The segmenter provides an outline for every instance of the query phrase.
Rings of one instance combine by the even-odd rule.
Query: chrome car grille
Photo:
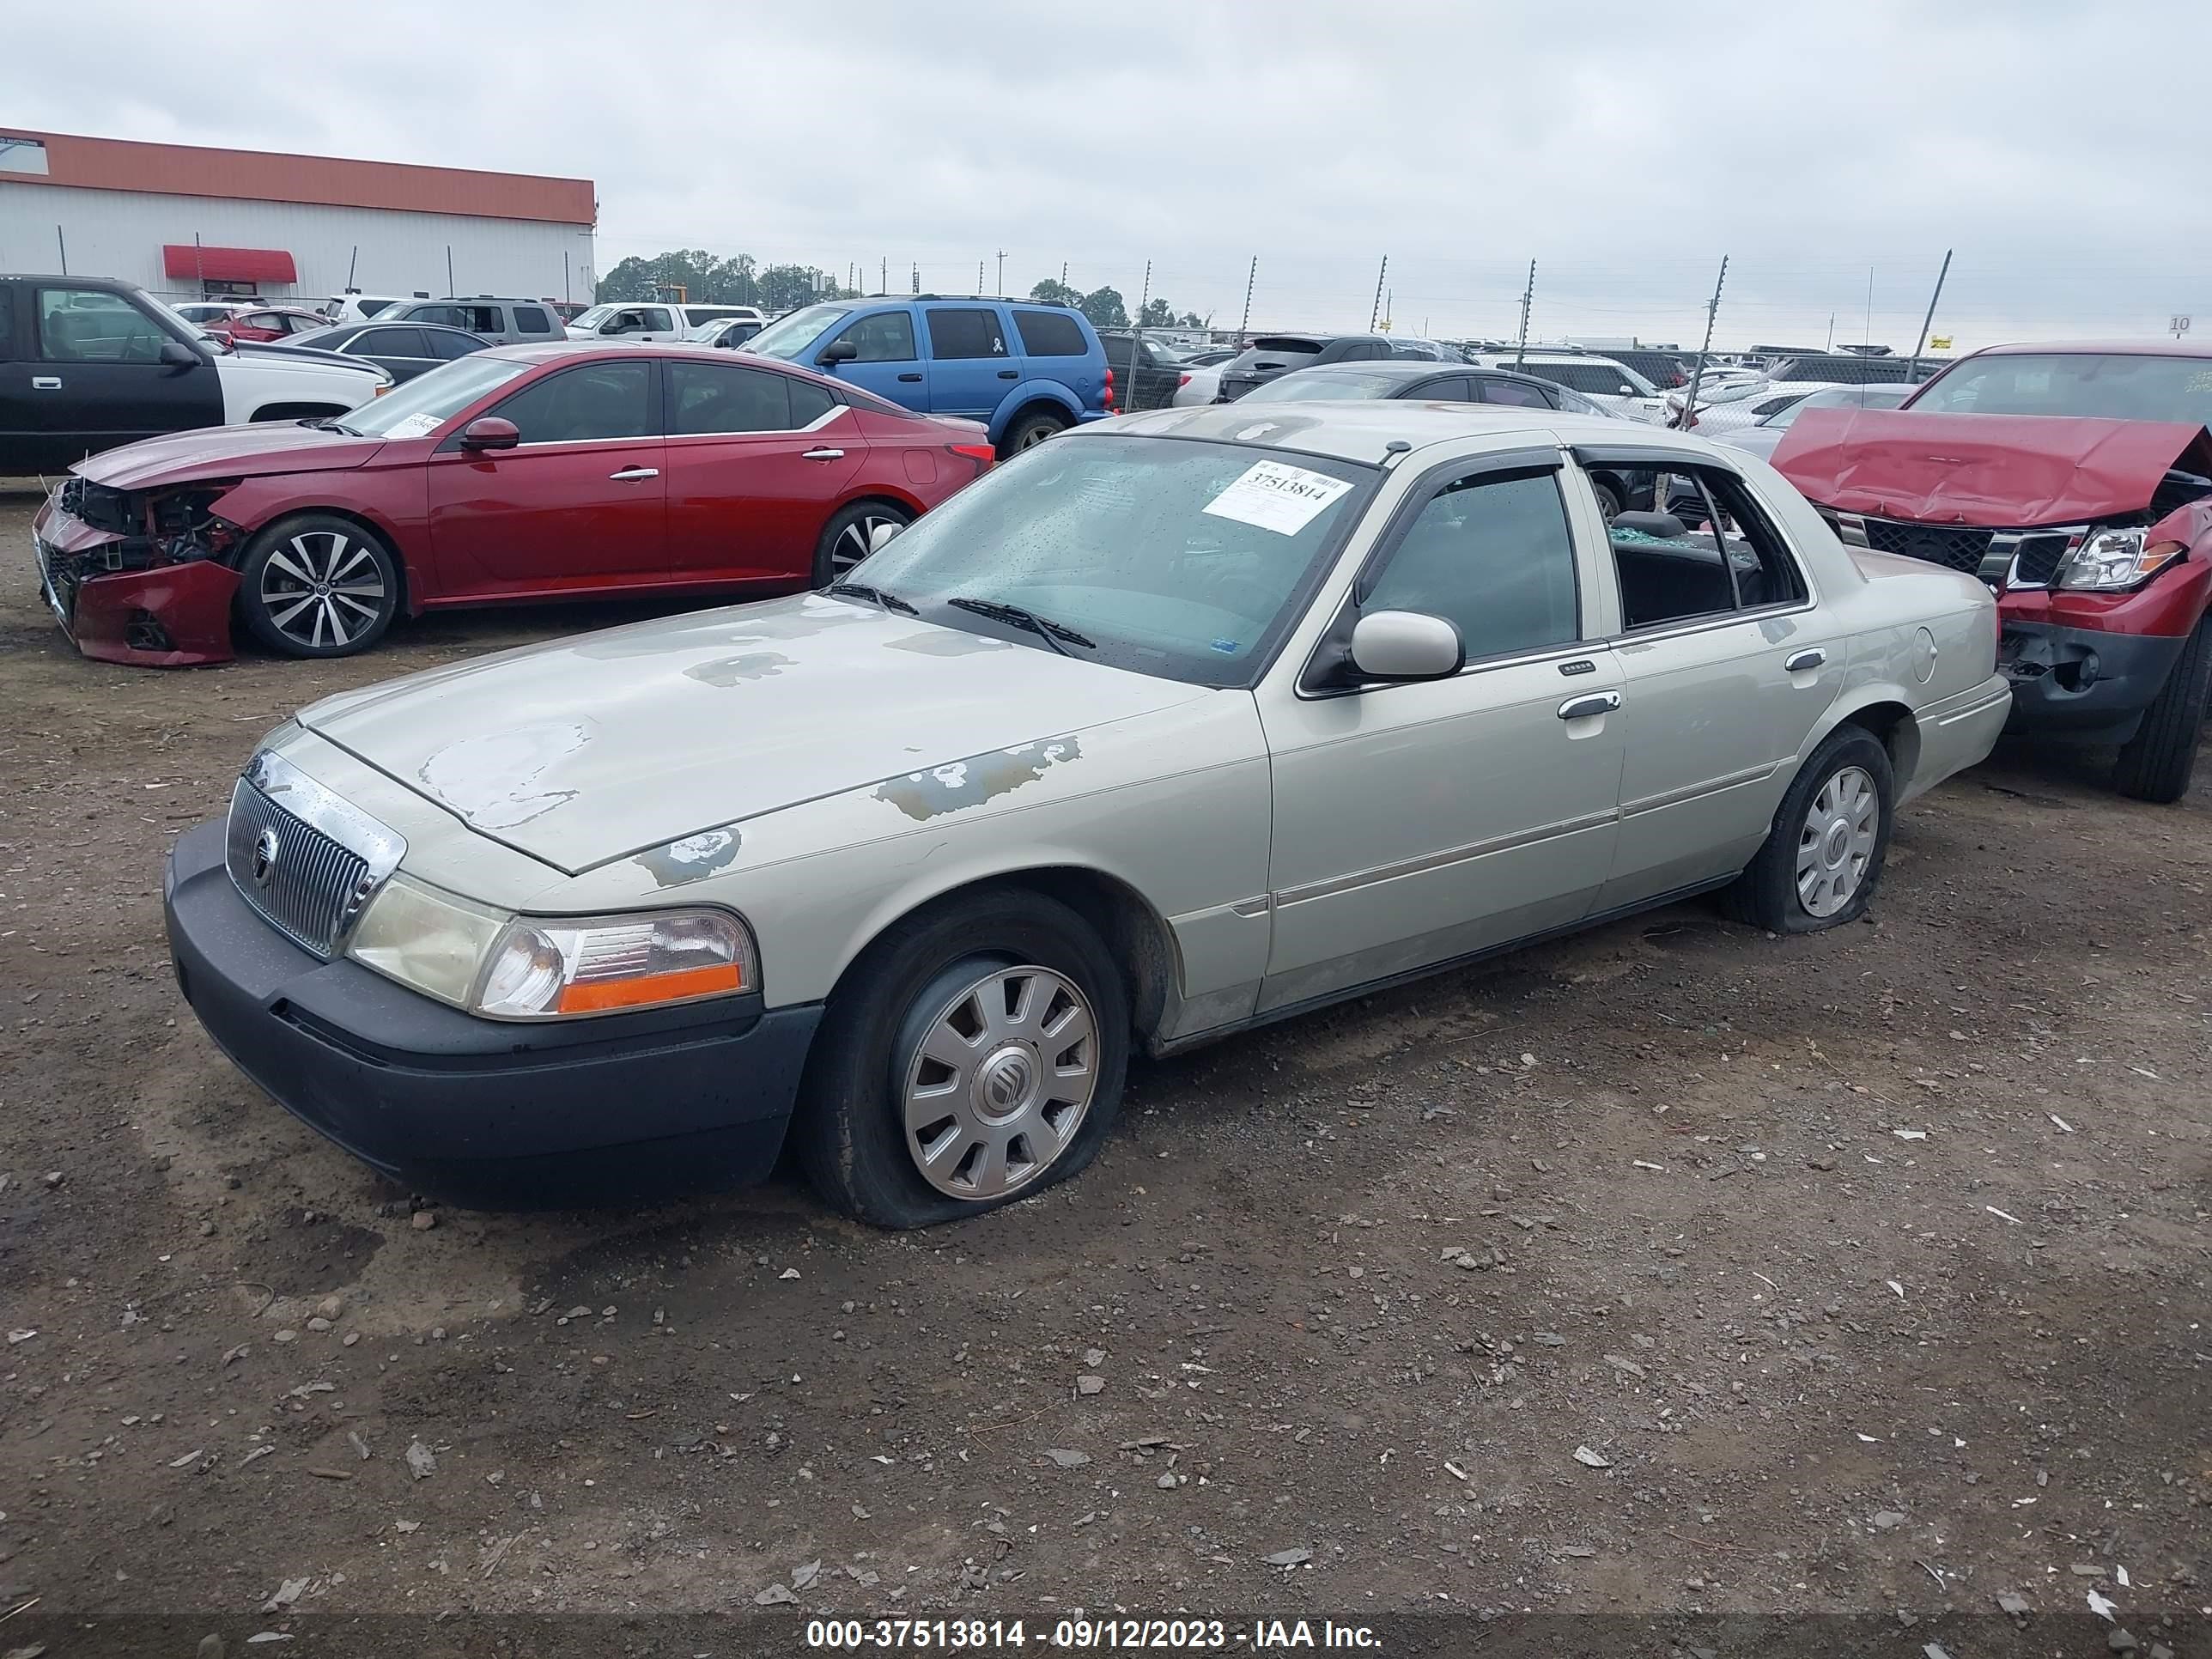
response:
[[[1916,558],[1978,577],[1991,586],[2009,589],[2047,587],[2090,531],[2087,526],[2008,530],[1893,520],[1821,508],[1822,515],[1847,544]]]
[[[404,854],[404,841],[275,756],[264,752],[257,756],[234,788],[227,826],[226,865],[234,884],[251,908],[288,938],[326,960],[338,954],[361,915]]]

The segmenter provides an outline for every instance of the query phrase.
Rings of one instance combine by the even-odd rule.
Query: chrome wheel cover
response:
[[[902,1103],[906,1147],[921,1176],[939,1193],[966,1201],[988,1200],[1016,1191],[1041,1176],[1074,1139],[1097,1090],[1099,1059],[1097,1020],[1091,1005],[1073,981],[1044,966],[1024,965],[994,970],[963,988],[935,1012],[905,1075]]]
[[[1814,917],[1835,915],[1847,905],[1863,884],[1875,848],[1880,819],[1880,798],[1870,774],[1857,766],[1847,766],[1828,778],[1811,802],[1800,833],[1796,867],[1796,889],[1801,904]]]
[[[346,647],[359,638],[381,617],[386,598],[386,586],[376,561],[363,540],[337,531],[317,531],[297,535],[272,552],[261,568],[258,599],[273,627],[288,639],[314,650]]]

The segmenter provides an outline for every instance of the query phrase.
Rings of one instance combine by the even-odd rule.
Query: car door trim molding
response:
[[[1620,816],[1624,819],[1771,777],[1779,769],[1779,763],[1769,763],[1621,804]]]
[[[670,442],[702,438],[759,437],[786,437],[811,434],[827,427],[854,407],[842,402],[833,402],[831,410],[803,426],[793,428],[723,431],[669,433],[667,436]]]
[[[1339,895],[1378,883],[1443,868],[1467,861],[1612,823],[1620,817],[1618,808],[1583,815],[1340,876],[1279,890],[1272,894],[1273,906],[1282,908]]]
[[[1747,622],[1808,613],[1819,608],[1815,601],[1809,599],[1705,615],[1684,621],[1654,623],[1640,629],[1624,630],[1593,645],[1626,646],[1690,635]]]

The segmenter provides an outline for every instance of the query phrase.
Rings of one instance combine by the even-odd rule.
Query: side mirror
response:
[[[190,368],[198,366],[204,359],[190,347],[180,342],[171,340],[163,343],[158,350],[157,360],[161,365],[176,368]]]
[[[871,554],[879,550],[899,534],[903,526],[897,523],[886,520],[878,522],[870,528],[867,537],[867,551]]]
[[[1423,613],[1399,611],[1380,611],[1363,615],[1354,627],[1349,647],[1352,664],[1363,677],[1372,679],[1403,681],[1443,678],[1457,673],[1464,663],[1464,644],[1457,627],[1448,620]]]
[[[832,343],[817,355],[816,361],[817,364],[825,368],[857,360],[859,354],[857,343],[842,340]]]
[[[513,422],[499,416],[482,416],[470,422],[459,434],[459,444],[464,450],[477,451],[506,450],[515,447],[520,441],[519,430]]]

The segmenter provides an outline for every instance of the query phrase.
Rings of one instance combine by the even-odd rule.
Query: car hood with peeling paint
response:
[[[1021,784],[1080,758],[1080,732],[1206,696],[1206,690],[885,612],[865,603],[811,594],[753,605],[680,616],[501,653],[325,699],[301,712],[300,723],[492,838],[570,874],[813,799],[872,786],[909,819],[1018,801]]]

